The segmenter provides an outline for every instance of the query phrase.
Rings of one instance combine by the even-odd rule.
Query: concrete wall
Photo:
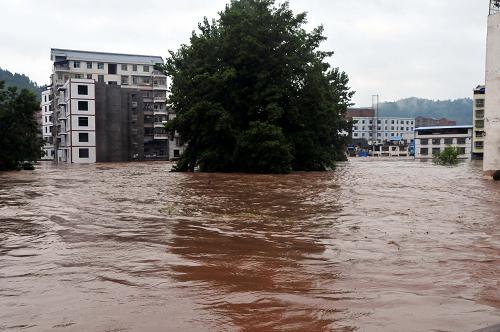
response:
[[[486,132],[484,152],[484,167],[485,175],[491,175],[493,171],[500,170],[500,13],[489,16],[488,21],[487,53],[486,66],[486,89],[485,112],[485,132]]]
[[[142,97],[139,90],[133,89],[125,89],[115,85],[107,85],[103,83],[96,83],[96,132],[97,162],[117,162],[130,161],[136,159],[143,159],[144,149],[144,130]]]

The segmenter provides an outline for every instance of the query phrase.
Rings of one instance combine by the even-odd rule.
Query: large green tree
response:
[[[172,79],[170,104],[177,117],[166,126],[170,133],[177,131],[188,145],[176,166],[177,170],[186,171],[199,167],[201,171],[276,173],[286,173],[292,170],[323,170],[333,167],[336,160],[343,157],[344,137],[341,132],[349,130],[344,116],[353,93],[348,89],[348,76],[337,68],[331,68],[326,60],[333,53],[319,50],[319,46],[325,39],[321,26],[309,32],[305,30],[306,13],[294,14],[287,3],[276,5],[273,0],[233,0],[219,15],[218,19],[210,22],[205,18],[204,22],[199,24],[199,31],[192,34],[189,45],[184,45],[176,52],[171,52],[164,69]]]
[[[5,88],[4,82],[0,80],[0,170],[6,170],[19,169],[24,165],[34,163],[41,157],[41,142],[39,130],[35,117],[36,113],[40,107],[36,96],[31,92],[25,89],[19,90],[13,87]]]

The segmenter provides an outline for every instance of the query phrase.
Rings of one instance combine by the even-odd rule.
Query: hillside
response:
[[[384,102],[379,104],[379,116],[410,117],[417,117],[419,116],[437,118],[446,118],[457,121],[457,124],[462,125],[468,125],[472,124],[472,99],[469,98],[465,98],[453,100],[434,100],[412,97],[393,102]]]
[[[21,89],[25,88],[31,91],[36,95],[39,100],[40,98],[41,90],[45,89],[45,86],[39,86],[34,82],[27,76],[23,74],[14,73],[14,74],[7,70],[0,68],[0,81],[5,81],[6,86],[13,86],[17,87]]]

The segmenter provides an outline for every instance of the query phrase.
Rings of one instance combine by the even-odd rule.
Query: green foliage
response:
[[[473,106],[472,99],[468,98],[465,98],[453,100],[434,100],[412,97],[393,102],[386,102],[380,103],[379,108],[380,116],[395,117],[418,117],[418,116],[434,118],[445,118],[457,121],[457,125],[472,125],[472,112]]]
[[[6,89],[4,83],[0,80],[0,170],[29,169],[31,164],[40,158],[42,142],[39,136],[38,126],[35,118],[35,114],[39,108],[39,104],[34,94],[26,89],[19,91],[15,88],[11,87]]]
[[[278,173],[286,173],[292,170],[322,170],[334,166],[335,160],[343,155],[344,138],[339,132],[349,130],[344,116],[353,93],[349,91],[347,75],[336,68],[331,68],[324,60],[333,53],[318,50],[320,43],[325,40],[321,26],[308,33],[303,27],[306,22],[306,13],[295,15],[289,8],[287,3],[276,6],[273,0],[232,0],[217,20],[200,22],[198,33],[193,32],[189,45],[184,45],[176,52],[171,52],[164,70],[172,79],[170,105],[178,116],[165,127],[171,133],[177,131],[188,144],[176,167],[180,171],[194,170],[197,166],[203,171]]]
[[[460,154],[459,150],[457,147],[447,146],[444,150],[434,156],[434,162],[437,164],[442,165],[446,165],[450,166],[455,165],[458,163],[458,157]]]
[[[11,73],[10,71],[0,68],[0,81],[5,81],[5,85],[8,87],[16,87],[19,89],[26,89],[32,92],[37,96],[37,100],[40,100],[41,96],[41,92],[46,89],[46,86],[39,86],[34,82],[27,76],[22,74],[15,73]]]

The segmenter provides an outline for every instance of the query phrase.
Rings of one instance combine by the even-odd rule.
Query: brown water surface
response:
[[[412,161],[363,161],[356,160],[341,165],[334,173],[297,173],[285,176],[226,174],[189,174],[169,173],[169,163],[100,164],[57,168],[45,163],[35,172],[0,173],[0,330],[55,331],[455,331],[470,331],[500,322],[500,184],[482,180],[480,165],[467,163],[451,169]]]

